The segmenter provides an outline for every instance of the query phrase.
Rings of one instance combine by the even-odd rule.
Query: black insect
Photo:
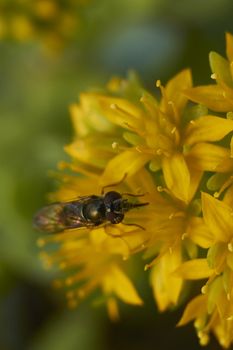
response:
[[[133,203],[122,197],[122,194],[115,191],[108,191],[105,195],[99,196],[95,195],[78,197],[78,199],[74,201],[53,203],[41,209],[34,217],[34,227],[39,230],[50,233],[58,233],[68,229],[73,229],[83,227],[91,228],[105,223],[116,224],[120,223],[124,218],[124,214],[130,210],[139,207],[147,205],[149,203]],[[141,195],[124,194],[136,197]]]

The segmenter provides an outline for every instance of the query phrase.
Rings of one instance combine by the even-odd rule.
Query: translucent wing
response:
[[[43,208],[38,211],[33,220],[34,226],[37,230],[42,231],[49,233],[58,233],[63,231],[67,229],[71,229],[88,226],[85,220],[79,213],[78,215],[76,210],[75,216],[72,210],[73,202],[69,202],[67,203],[54,203]],[[81,211],[82,201],[77,201],[75,207],[77,208],[77,203],[80,208],[80,214]]]

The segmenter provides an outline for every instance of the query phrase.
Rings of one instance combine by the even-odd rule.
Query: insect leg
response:
[[[127,173],[125,173],[122,178],[122,179],[117,182],[107,185],[103,186],[101,192],[102,196],[104,193],[106,188],[112,187],[116,186],[120,184],[126,179],[127,175]]]
[[[121,193],[122,196],[126,196],[137,197],[142,197],[146,195],[147,193],[138,194],[126,193],[122,192],[124,193]]]
[[[145,231],[146,229],[142,226],[138,224],[131,223],[127,223],[121,222],[123,225],[128,226],[132,226],[137,227]]]
[[[134,248],[130,247],[130,245],[126,238],[123,236],[126,236],[130,234],[129,232],[126,234],[116,234],[112,233],[108,230],[107,229],[108,226],[111,226],[111,224],[104,226],[105,232],[108,236],[109,236],[113,238],[119,238],[126,244],[129,254],[134,254],[141,251],[145,249],[145,243],[146,245],[147,241],[145,241],[141,244]],[[137,226],[143,229],[140,225],[136,225],[132,224],[132,225]]]

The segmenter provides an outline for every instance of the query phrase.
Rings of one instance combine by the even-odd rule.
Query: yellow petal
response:
[[[101,141],[100,143],[98,137],[94,136],[86,136],[88,137],[78,139],[69,145],[65,146],[65,151],[72,157],[80,162],[101,168],[105,167],[107,161],[113,157],[115,153],[113,148],[111,146],[113,143],[118,141],[116,137],[112,137],[108,136],[102,137]]]
[[[154,297],[158,305],[159,311],[164,311],[168,307],[172,305],[176,305],[181,291],[182,285],[182,279],[178,277],[173,275],[173,271],[180,265],[181,261],[181,251],[178,246],[177,248],[173,250],[171,254],[169,252],[162,257],[151,271],[150,280],[153,290]]]
[[[187,261],[185,262],[181,265],[174,271],[174,275],[175,275],[184,279],[193,280],[203,279],[209,277],[213,274],[214,270],[210,269],[210,268],[206,259],[192,259],[194,260]]]
[[[125,176],[129,177],[135,174],[150,160],[152,156],[147,154],[141,153],[132,148],[125,151],[113,158],[109,161],[106,167],[101,180],[101,184],[105,185],[109,184],[113,184],[122,180],[126,177]]]
[[[74,104],[70,106],[70,110],[71,118],[74,130],[75,130],[75,134],[81,136],[85,136],[88,134],[89,130],[89,128],[86,122],[86,116],[84,112],[81,107],[76,104]]]
[[[226,33],[226,49],[227,57],[230,63],[231,62],[233,61],[233,35],[229,33]]]
[[[220,140],[230,132],[233,130],[233,120],[226,119],[208,115],[199,118],[190,122],[188,126],[185,131],[185,138],[184,143],[188,145],[192,145],[199,142],[216,141]]]
[[[132,283],[129,279],[123,272],[120,268],[115,265],[114,265],[112,266],[111,267],[110,272],[106,278],[105,279],[104,284],[104,288],[105,292],[110,293],[114,293],[124,302],[129,304],[138,305],[142,305],[143,303],[142,299],[139,296],[135,288]]]
[[[210,52],[209,59],[212,72],[215,73],[216,79],[219,83],[224,82],[226,85],[231,86],[232,86],[232,81],[230,67],[229,62],[224,58],[222,56],[215,52]]]
[[[207,300],[207,296],[205,295],[199,295],[193,299],[188,303],[182,316],[178,324],[178,326],[182,326],[193,320],[202,316],[205,311],[206,304]]]
[[[189,198],[190,175],[187,165],[184,158],[182,154],[176,153],[170,157],[164,157],[162,161],[162,167],[165,180],[166,184],[169,189],[176,197],[185,202],[187,202]]]
[[[203,214],[204,220],[206,224],[209,228],[216,241],[223,242],[228,242],[232,236],[233,228],[233,222],[232,209],[228,205],[206,193],[202,193],[202,200]]]
[[[231,185],[227,190],[224,196],[224,202],[228,205],[232,207],[233,207],[233,185]],[[233,183],[233,178],[232,181]]]
[[[105,115],[111,122],[124,128],[142,131],[145,123],[143,121],[145,116],[142,109],[139,108],[134,104],[125,99],[100,96],[99,101]]]
[[[230,268],[225,268],[222,276],[223,280],[223,284],[225,292],[228,294],[232,294],[233,288],[233,276],[232,272]]]
[[[119,315],[119,311],[116,299],[112,297],[111,297],[107,299],[107,307],[109,318],[114,322],[119,321],[120,317]]]
[[[187,165],[189,170],[190,176],[190,182],[188,198],[188,202],[190,202],[195,195],[198,187],[200,183],[203,173],[203,171],[193,168],[190,164],[188,160],[186,160]]]
[[[192,241],[198,245],[203,248],[209,248],[213,243],[213,237],[207,226],[205,224],[202,218],[198,217],[191,217],[187,228],[187,237],[189,237]]]
[[[225,97],[225,93],[223,89],[223,88],[218,85],[208,85],[206,86],[200,86],[185,90],[184,94],[190,99],[195,102],[205,105],[212,110],[217,111],[224,112],[228,112],[232,110],[232,103],[228,101]]]
[[[220,242],[213,244],[209,249],[207,255],[207,260],[210,267],[210,268],[215,269],[215,271],[219,273],[221,272],[224,265],[225,265],[226,255],[227,253],[226,244],[222,242]]]
[[[183,94],[183,90],[185,90],[191,87],[192,85],[192,80],[191,71],[188,69],[182,71],[172,78],[167,84],[165,88],[166,98],[166,102],[163,98],[162,105],[163,109],[165,105],[171,101],[174,103],[175,107],[177,110],[179,116],[181,116],[184,108],[187,102],[187,97]]]
[[[98,100],[98,94],[90,93],[82,93],[80,96],[80,105],[75,104],[70,106],[71,117],[73,124],[78,136],[86,136],[89,132],[93,131],[106,132],[112,131],[114,129],[114,125],[107,119],[101,110],[100,104]]]
[[[213,171],[226,172],[231,171],[233,164],[230,158],[230,150],[226,148],[211,144],[207,143],[198,143],[192,147],[190,151],[188,152],[186,157],[189,164],[192,164],[192,167],[204,171]]]
[[[214,310],[216,306],[218,299],[221,299],[221,305],[219,310],[221,315],[222,317],[226,316],[222,314],[221,313],[225,308],[226,311],[226,303],[224,303],[224,298],[226,301],[226,296],[225,298],[223,297],[222,299],[221,295],[223,291],[222,277],[219,276],[214,279],[215,280],[211,283],[211,287],[209,288],[208,297],[208,307],[207,305],[208,312],[209,314],[213,313]]]

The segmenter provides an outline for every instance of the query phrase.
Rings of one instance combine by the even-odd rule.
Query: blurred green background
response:
[[[32,227],[32,217],[35,211],[46,203],[46,194],[55,188],[53,179],[47,175],[49,170],[54,170],[58,161],[66,158],[62,148],[73,138],[68,108],[71,103],[78,101],[78,93],[92,87],[103,86],[113,74],[126,76],[128,69],[135,69],[148,89],[153,89],[157,78],[165,82],[181,69],[188,67],[192,68],[195,84],[210,82],[208,54],[211,49],[225,55],[225,31],[233,32],[233,1],[229,0],[89,0],[72,16],[78,16],[80,25],[61,50],[51,51],[44,48],[39,37],[28,41],[18,41],[8,37],[0,42],[0,150],[1,154],[0,183],[0,304],[0,350],[94,350],[185,349],[197,349],[201,348],[191,325],[185,328],[174,328],[183,310],[158,314],[146,279],[137,283],[145,301],[145,308],[135,308],[128,306],[121,306],[121,321],[115,325],[110,322],[104,308],[93,308],[87,300],[76,310],[68,312],[60,295],[51,289],[50,284],[53,272],[44,271],[38,259],[38,249],[35,242],[38,237]],[[17,1],[0,0],[0,19],[15,14]],[[220,349],[213,339],[207,349]],[[69,1],[56,1],[67,7]]]

